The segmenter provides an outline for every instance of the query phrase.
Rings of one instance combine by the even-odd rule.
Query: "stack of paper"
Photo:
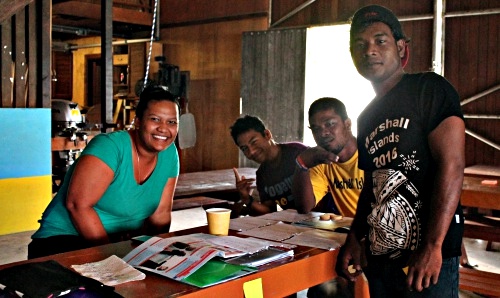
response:
[[[272,247],[267,248],[269,249],[265,249],[252,254],[249,254],[227,260],[226,259],[226,263],[238,265],[244,265],[249,266],[256,267],[279,260],[293,256],[293,250],[284,249],[280,248]]]

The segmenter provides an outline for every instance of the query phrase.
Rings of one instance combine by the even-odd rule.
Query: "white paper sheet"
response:
[[[277,222],[279,223],[267,226],[253,229],[237,233],[243,235],[275,241],[283,241],[292,237],[293,236],[311,229],[311,228],[295,226],[287,224],[281,222]]]
[[[113,286],[127,282],[145,279],[146,275],[142,272],[134,268],[115,255],[113,255],[103,260],[96,262],[70,266],[76,271],[82,275],[99,281],[108,286]]]
[[[274,224],[278,222],[277,220],[272,220],[259,217],[245,216],[246,217],[241,217],[233,219],[231,219],[229,228],[232,230],[239,231],[244,231],[252,229],[269,225]]]
[[[321,215],[324,213],[316,212],[312,212],[305,214],[301,214],[296,211],[297,210],[292,209],[288,209],[286,210],[281,211],[265,214],[266,215],[258,216],[257,218],[269,220],[279,221],[291,223],[313,218]]]

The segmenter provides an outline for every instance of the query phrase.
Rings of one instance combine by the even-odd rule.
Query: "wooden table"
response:
[[[462,206],[467,207],[478,208],[490,210],[500,210],[500,189],[498,185],[500,178],[498,167],[480,165],[476,165],[465,169],[461,200]],[[487,295],[498,296],[500,292],[497,285],[500,275],[498,274],[483,271],[479,268],[472,267],[473,265],[469,264],[467,253],[463,244],[462,250],[459,285],[460,289],[471,291],[481,294]],[[465,216],[464,237],[476,239],[483,239],[489,241],[485,250],[491,250],[491,243],[500,241],[500,218],[489,216],[474,212],[469,211]],[[497,185],[489,185],[481,183],[484,180],[498,180]]]
[[[186,209],[202,207],[203,209],[212,208],[231,208],[230,203],[226,200],[217,199],[208,197],[200,196],[185,198],[173,201],[172,211],[184,210]]]
[[[500,188],[497,183],[497,185],[490,185],[482,184],[482,180],[500,180],[497,178],[487,178],[465,175],[464,179],[462,191],[461,202],[462,205],[468,207],[474,207],[487,209],[494,210],[500,210]]]
[[[500,188],[498,185],[500,179],[498,167],[477,166],[466,168],[464,178],[461,199],[462,206],[472,208],[465,216],[464,237],[476,239],[488,240],[487,250],[491,249],[492,242],[500,242],[500,219],[497,217],[489,216],[484,214],[478,213],[476,208],[487,209],[487,211],[494,210],[500,210]],[[467,255],[464,246],[462,249],[462,263],[468,263]],[[490,185],[482,183],[485,180],[497,181],[496,185]]]
[[[125,297],[244,297],[243,284],[249,281],[261,278],[263,287],[264,297],[283,297],[329,280],[336,276],[334,267],[338,250],[328,251],[314,248],[298,246],[294,251],[294,258],[290,260],[282,260],[259,267],[258,272],[227,282],[202,289],[175,281],[146,271],[146,279],[123,284],[115,286],[115,291]],[[112,244],[25,261],[1,265],[0,270],[17,264],[38,261],[54,260],[67,267],[76,264],[80,264],[102,260],[111,255],[115,255],[123,258],[134,246],[131,241],[125,241]],[[207,226],[159,235],[163,237],[168,237],[200,232],[208,233]]]
[[[465,168],[464,171],[465,176],[485,177],[488,178],[496,177],[497,179],[500,178],[500,167],[496,166],[487,165],[483,165],[477,164],[479,165],[473,165]]]
[[[222,170],[217,170],[186,173],[180,174],[178,180],[174,195],[175,199],[192,196],[204,196],[227,199],[231,200],[232,195],[234,199],[238,198],[235,195],[237,192],[234,173],[232,169],[226,169]],[[239,175],[249,178],[255,178],[256,168],[238,168]]]

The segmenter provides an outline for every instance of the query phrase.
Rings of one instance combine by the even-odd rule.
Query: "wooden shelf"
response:
[[[70,140],[68,137],[57,136],[52,138],[51,143],[51,147],[52,151],[58,151],[75,150],[84,149],[87,144],[94,136],[95,135],[89,134],[87,136],[87,142],[86,142],[80,138],[78,138],[78,140],[75,146],[75,142]]]

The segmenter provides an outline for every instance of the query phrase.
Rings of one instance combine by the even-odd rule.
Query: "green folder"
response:
[[[211,259],[201,267],[193,273],[181,281],[201,288],[213,285],[237,278],[246,275],[250,274],[257,271],[258,269],[254,267],[239,265],[229,264],[217,259]]]

